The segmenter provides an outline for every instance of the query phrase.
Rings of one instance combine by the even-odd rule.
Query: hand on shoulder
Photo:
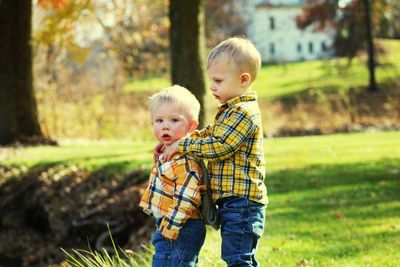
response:
[[[178,140],[176,141],[170,145],[165,147],[162,154],[160,156],[163,162],[170,161],[175,153],[178,152],[179,144],[180,140]]]

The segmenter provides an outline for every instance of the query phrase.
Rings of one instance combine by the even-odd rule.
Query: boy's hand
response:
[[[153,159],[155,163],[158,159],[161,153],[164,151],[165,147],[162,143],[158,143],[154,149],[153,152]]]
[[[161,156],[163,162],[170,161],[175,153],[179,151],[178,150],[180,140],[178,140],[176,141],[170,145],[164,148],[163,153]]]

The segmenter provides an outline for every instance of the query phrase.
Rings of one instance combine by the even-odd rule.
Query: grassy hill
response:
[[[368,73],[365,54],[358,58],[354,59],[351,65],[347,67],[348,63],[346,59],[333,59],[310,61],[291,63],[268,65],[264,65],[254,85],[254,89],[258,92],[259,96],[268,99],[272,99],[295,94],[309,89],[320,90],[346,90],[350,87],[366,87],[368,84]],[[376,76],[378,83],[384,83],[391,80],[400,78],[400,40],[376,40],[377,45],[382,48],[385,54],[378,54],[378,63]],[[125,90],[129,92],[136,92],[155,91],[163,87],[169,86],[170,82],[167,77],[157,77],[153,78],[133,81],[125,85]]]
[[[348,63],[346,59],[332,59],[293,63],[284,64],[282,65],[264,66],[259,77],[254,86],[260,95],[266,98],[278,98],[283,96],[294,95],[305,90],[322,90],[331,91],[346,90],[350,87],[356,88],[361,87],[367,87],[368,83],[368,72],[365,54],[361,57],[354,59],[350,66],[346,67]],[[378,40],[377,44],[383,47],[386,54],[380,54],[377,61],[382,64],[377,66],[376,71],[377,82],[381,84],[390,81],[395,80],[400,78],[400,41],[396,40]]]
[[[376,40],[378,50],[386,53],[379,53],[377,57],[376,76],[379,92],[373,93],[367,91],[369,77],[367,66],[367,59],[365,55],[361,55],[348,64],[347,59],[340,58],[279,64],[267,64],[263,66],[253,88],[258,92],[264,127],[267,135],[279,136],[342,132],[364,130],[371,127],[378,129],[400,129],[399,121],[400,109],[400,40]],[[156,78],[134,81],[125,86],[125,91],[136,95],[149,93],[169,85],[169,80],[161,77]],[[211,123],[217,104],[207,89],[206,102],[206,123]]]

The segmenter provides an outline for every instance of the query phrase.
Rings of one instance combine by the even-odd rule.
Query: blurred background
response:
[[[248,37],[261,53],[263,66],[253,88],[258,94],[263,120],[267,166],[267,186],[271,196],[270,215],[260,254],[262,266],[398,266],[400,255],[394,248],[400,244],[400,181],[400,2],[396,0],[190,0],[186,1],[170,0],[1,0],[0,5],[0,213],[0,266],[79,266],[65,259],[79,258],[78,248],[86,249],[88,259],[104,248],[103,254],[116,255],[109,234],[127,254],[130,266],[149,266],[152,247],[148,243],[154,222],[137,208],[140,190],[145,184],[152,161],[152,149],[156,143],[153,137],[146,98],[160,89],[173,84],[181,84],[193,91],[202,104],[201,125],[211,124],[218,104],[209,93],[204,63],[209,50],[221,41],[232,36]],[[200,261],[200,266],[224,266],[219,257],[219,234],[210,230]],[[124,266],[120,262],[115,265],[85,263],[81,266]]]

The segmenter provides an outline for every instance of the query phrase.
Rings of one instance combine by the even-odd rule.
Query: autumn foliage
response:
[[[346,1],[314,0],[306,0],[306,6],[297,18],[297,25],[302,29],[313,26],[316,31],[321,31],[327,28],[331,28],[335,29],[336,33],[334,44],[335,51],[337,56],[344,56],[350,59],[355,57],[358,53],[366,50],[366,27],[365,20],[366,12],[365,1],[357,0]],[[374,37],[396,37],[399,31],[397,22],[399,15],[397,1],[383,0],[367,0],[371,7],[371,14],[370,19],[372,20]]]
[[[43,8],[52,8],[56,10],[60,9],[63,6],[67,4],[68,0],[38,0],[38,5],[42,7]]]

